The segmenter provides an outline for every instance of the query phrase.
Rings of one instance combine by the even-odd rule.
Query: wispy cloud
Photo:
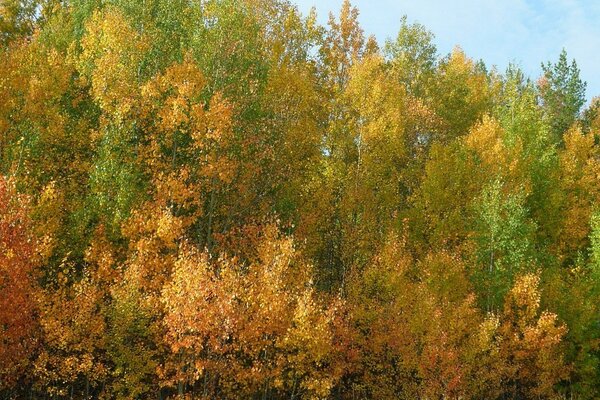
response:
[[[562,48],[566,48],[569,56],[576,59],[582,71],[582,76],[588,83],[588,98],[600,94],[600,14],[600,1],[592,0],[442,0],[356,0],[352,2],[361,10],[361,22],[366,31],[375,34],[381,41],[396,34],[401,16],[407,14],[410,21],[417,21],[428,27],[436,36],[436,43],[442,55],[448,52],[456,45],[460,45],[471,57],[484,60],[489,65],[495,65],[502,71],[511,61],[520,64],[527,73],[533,77],[540,75],[542,62],[556,60]],[[306,11],[312,6],[316,6],[322,21],[326,20],[327,12],[339,10],[342,0],[296,0],[301,10]]]

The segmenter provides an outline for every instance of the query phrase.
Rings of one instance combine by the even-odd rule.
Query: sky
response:
[[[471,58],[484,60],[487,66],[495,65],[502,72],[511,62],[520,65],[529,76],[535,79],[541,75],[541,63],[549,61],[555,62],[564,47],[570,59],[574,57],[581,71],[581,78],[587,82],[587,99],[600,95],[600,0],[350,0],[360,11],[359,21],[366,33],[375,35],[380,43],[396,36],[402,15],[407,15],[408,22],[419,22],[435,34],[435,43],[441,55],[448,54],[454,46],[460,45]],[[314,5],[321,23],[326,23],[330,10],[337,15],[343,0],[293,0],[305,16]]]

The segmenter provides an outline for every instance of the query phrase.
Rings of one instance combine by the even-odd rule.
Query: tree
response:
[[[344,88],[349,78],[350,67],[361,58],[365,50],[365,42],[364,33],[358,22],[358,17],[359,13],[358,9],[352,6],[349,0],[344,0],[340,12],[338,21],[331,12],[328,22],[329,28],[326,35],[325,40],[320,50],[326,75],[330,81],[333,90],[339,90]]]
[[[482,63],[476,63],[467,57],[463,50],[457,47],[449,55],[439,62],[435,79],[434,109],[444,122],[444,135],[443,140],[448,141],[459,136],[467,134],[469,130],[485,113],[489,112],[493,104],[492,102],[496,84],[493,78],[486,70]]]
[[[549,62],[542,65],[543,75],[538,83],[544,114],[550,126],[553,139],[555,143],[562,143],[562,136],[580,116],[580,112],[585,102],[585,97],[586,83],[581,80],[579,69],[575,60],[572,60],[569,65],[566,50],[563,48],[557,62],[553,64]]]
[[[555,385],[568,376],[570,366],[564,362],[562,345],[562,341],[567,331],[566,327],[558,321],[556,314],[545,311],[540,312],[539,276],[534,274],[526,274],[518,278],[507,296],[502,315],[502,321],[498,329],[501,339],[500,351],[507,362],[506,367],[506,376],[504,382],[504,390],[511,398],[552,397],[555,393]]]
[[[173,278],[163,289],[162,300],[165,307],[166,340],[172,352],[171,360],[168,365],[180,394],[191,391],[224,398],[237,398],[242,394],[267,398],[278,395],[321,398],[327,397],[337,378],[331,333],[334,308],[327,309],[316,299],[308,270],[297,258],[291,239],[279,239],[273,227],[269,227],[258,249],[258,260],[245,267],[230,259],[209,260],[208,255],[184,247],[175,264]]]
[[[398,34],[382,48],[359,26],[359,10],[347,2],[321,27],[314,9],[305,17],[290,0],[0,0],[0,398],[219,398],[454,399],[597,398],[600,385],[599,261],[599,103],[595,100],[582,113],[585,85],[564,51],[556,64],[544,64],[544,75],[537,85],[513,64],[503,73],[471,59],[459,48],[440,58],[428,28],[402,17]]]
[[[581,120],[582,128],[586,134],[587,133],[591,132],[596,135],[600,132],[600,97],[596,97],[591,100],[589,105],[583,112]]]
[[[24,385],[31,377],[33,356],[37,350],[39,334],[38,308],[36,303],[38,292],[37,279],[39,275],[36,242],[31,230],[31,222],[29,218],[29,200],[17,192],[13,180],[7,179],[0,175],[0,290],[2,294],[0,298],[0,365],[0,391],[13,388],[18,385]]]
[[[163,332],[160,325],[156,323],[157,311],[152,302],[152,297],[144,294],[144,283],[141,279],[141,273],[136,265],[132,265],[124,271],[117,284],[112,284],[110,308],[106,312],[108,318],[106,338],[107,338],[106,350],[113,364],[112,374],[114,378],[110,391],[120,399],[149,397],[161,392],[160,369],[160,360],[164,355],[164,344],[160,337]]]
[[[475,227],[475,239],[477,243],[477,256],[480,270],[474,271],[473,275],[478,283],[479,293],[488,311],[497,310],[509,288],[512,287],[514,277],[521,272],[530,270],[533,260],[532,241],[531,237],[535,227],[528,219],[526,210],[523,206],[523,196],[519,194],[504,194],[502,181],[496,181],[484,188],[481,195],[475,202],[476,214]]]
[[[400,20],[401,26],[395,41],[387,40],[385,47],[385,53],[387,57],[391,62],[393,73],[405,87],[408,93],[416,97],[424,97],[428,96],[431,89],[432,81],[435,71],[437,59],[437,50],[435,44],[433,43],[434,35],[423,26],[417,23],[412,24],[408,24],[406,15]]]
[[[600,198],[600,187],[597,179],[600,174],[600,163],[598,159],[598,148],[592,134],[584,135],[579,127],[574,127],[565,133],[563,140],[564,147],[559,150],[560,174],[560,185],[563,195],[563,208],[562,222],[559,228],[557,242],[557,251],[559,259],[566,263],[573,262],[589,245],[588,239],[590,232],[589,222],[595,207]]]
[[[32,34],[36,26],[37,15],[40,11],[40,1],[34,0],[3,0],[0,4],[0,46],[5,46],[15,39]]]
[[[63,264],[56,283],[46,286],[40,296],[40,321],[43,337],[42,348],[35,360],[34,371],[37,378],[38,391],[55,396],[64,396],[77,394],[82,397],[87,397],[93,392],[102,393],[102,385],[110,373],[105,353],[106,325],[102,308],[103,304],[101,287],[95,285],[89,273],[76,282],[70,282],[74,278],[73,265]]]
[[[463,246],[471,231],[472,214],[469,209],[469,202],[476,197],[481,190],[486,177],[486,171],[478,166],[475,160],[457,140],[444,146],[440,142],[432,144],[428,160],[425,164],[422,180],[414,195],[411,199],[411,208],[408,214],[408,222],[412,240],[409,245],[415,248],[420,255],[425,255],[429,252],[429,248],[455,250]]]
[[[537,92],[534,85],[519,68],[511,65],[506,71],[500,98],[493,113],[501,127],[499,138],[506,150],[511,153],[510,158],[511,165],[507,179],[521,186],[525,195],[524,204],[537,227],[535,234],[537,243],[552,243],[556,241],[556,235],[560,231],[561,207],[561,195],[559,180],[559,160],[547,125],[542,116],[542,111],[537,102]],[[539,249],[542,254],[546,251]]]

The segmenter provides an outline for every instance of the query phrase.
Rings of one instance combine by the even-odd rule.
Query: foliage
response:
[[[536,84],[514,65],[502,73],[470,58],[460,47],[440,56],[428,28],[401,18],[398,35],[381,46],[360,27],[358,10],[348,1],[320,27],[315,11],[304,17],[288,0],[68,0],[22,1],[0,0],[0,398],[115,399],[187,398],[324,399],[597,399],[600,395],[600,147],[600,101],[594,100],[585,109],[585,85],[564,51],[555,64],[543,64],[543,75]]]

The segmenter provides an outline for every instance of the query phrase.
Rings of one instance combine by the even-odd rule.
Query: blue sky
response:
[[[588,99],[600,95],[600,0],[353,0],[352,4],[359,8],[361,25],[367,34],[375,34],[381,44],[387,37],[395,37],[401,16],[406,14],[410,22],[418,22],[424,25],[436,35],[435,42],[441,55],[447,54],[456,45],[460,45],[471,58],[484,60],[488,66],[495,65],[503,72],[510,61],[519,64],[529,76],[536,78],[541,74],[541,62],[556,61],[562,48],[567,50],[569,58],[575,58],[581,71],[582,78],[588,83],[587,92]],[[343,0],[293,0],[305,15],[312,6],[316,7],[320,22],[325,24],[329,11],[338,12]]]

